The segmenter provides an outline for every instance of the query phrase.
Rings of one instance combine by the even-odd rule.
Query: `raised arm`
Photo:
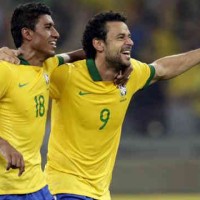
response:
[[[151,83],[153,83],[159,80],[161,80],[170,79],[179,75],[190,69],[196,65],[200,63],[200,49],[196,49],[196,50],[189,51],[181,54],[178,54],[164,57],[159,59],[155,61],[150,65],[153,65],[155,68],[155,75]]]

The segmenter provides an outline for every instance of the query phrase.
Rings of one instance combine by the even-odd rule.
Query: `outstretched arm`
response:
[[[3,156],[7,163],[6,170],[13,169],[17,169],[18,167],[19,171],[18,176],[21,176],[25,170],[25,165],[23,157],[19,152],[6,141],[4,139],[0,138],[0,154]]]
[[[170,79],[179,75],[190,69],[196,65],[200,63],[200,49],[196,49],[196,50],[189,51],[181,54],[173,55],[164,57],[157,60],[152,63],[152,64],[155,68],[155,75],[151,83],[153,83],[159,80],[161,80]]]

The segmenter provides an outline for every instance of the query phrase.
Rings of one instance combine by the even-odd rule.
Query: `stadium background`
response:
[[[111,189],[113,196],[113,200],[174,200],[195,200],[200,198],[200,163],[199,159],[200,155],[200,79],[200,66],[173,80],[160,82],[137,94],[129,107],[124,125],[120,147],[112,182]],[[42,2],[48,3],[54,13],[54,18],[61,36],[58,46],[58,53],[66,51],[70,51],[81,47],[81,36],[84,26],[89,18],[98,12],[105,10],[113,10],[123,12],[129,19],[128,23],[130,28],[135,45],[133,49],[133,57],[148,63],[162,56],[190,50],[199,47],[200,35],[200,1],[198,0],[79,0],[47,0]],[[18,4],[31,1],[19,0],[0,0],[0,46],[7,46],[14,47],[9,28],[10,17],[14,8]],[[47,129],[42,150],[43,160],[44,165],[46,161],[46,154],[48,138],[50,127],[50,121],[48,120],[47,125]],[[176,194],[182,194],[182,196],[176,196]]]

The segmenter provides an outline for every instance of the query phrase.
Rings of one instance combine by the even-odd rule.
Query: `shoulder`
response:
[[[145,67],[149,67],[149,65],[148,64],[138,60],[131,58],[131,60],[130,61],[133,66],[137,67],[137,68],[142,66]]]
[[[2,97],[8,89],[11,83],[15,78],[17,76],[16,69],[18,68],[17,65],[11,64],[7,62],[3,61],[0,61],[0,97]]]
[[[71,69],[71,70],[83,67],[87,66],[86,65],[86,60],[81,60],[74,62],[70,63],[66,63],[58,66],[56,70],[67,70]]]
[[[144,70],[147,71],[145,70],[150,71],[155,71],[155,70],[154,66],[143,62],[139,61],[135,59],[131,59],[131,65],[132,65],[134,70],[138,70],[139,71]]]
[[[58,80],[56,79],[62,80],[62,79],[66,81],[67,80],[69,80],[69,76],[70,77],[78,73],[83,73],[86,69],[87,71],[86,65],[86,61],[84,60],[79,60],[81,61],[77,61],[72,63],[66,63],[61,65],[57,67],[56,67],[51,76],[52,79],[50,80],[56,80],[54,79]]]
[[[16,69],[19,65],[12,64],[8,62],[4,61],[0,61],[0,73],[1,75],[9,73],[9,74],[16,70]]]
[[[75,65],[87,65],[86,62],[87,64],[86,59],[82,59],[84,60],[79,60],[75,62],[72,63]]]

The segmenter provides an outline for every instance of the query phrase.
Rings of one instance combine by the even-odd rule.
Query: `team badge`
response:
[[[44,79],[45,77],[46,84],[49,84],[49,78],[48,74],[44,74]]]
[[[121,96],[125,96],[127,92],[127,90],[125,86],[119,86],[119,88]]]

